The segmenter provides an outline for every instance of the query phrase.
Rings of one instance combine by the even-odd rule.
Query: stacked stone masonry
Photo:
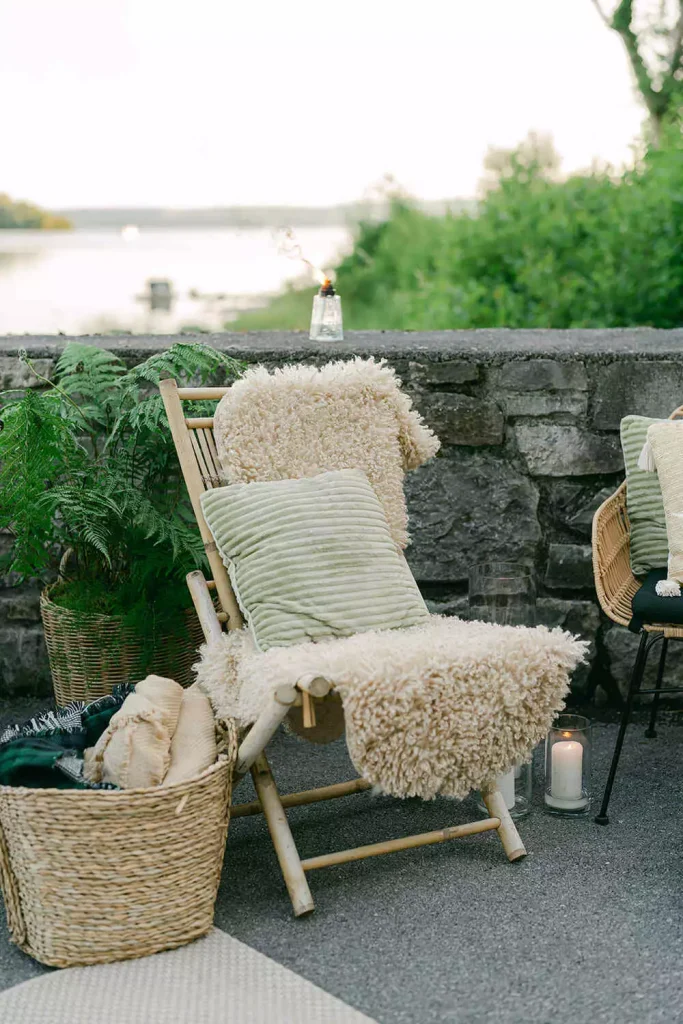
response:
[[[538,584],[538,621],[580,633],[591,641],[590,664],[578,670],[572,684],[577,699],[616,703],[626,687],[637,638],[606,620],[597,603],[592,579],[591,526],[594,511],[624,478],[618,431],[620,418],[627,413],[665,416],[683,401],[683,331],[629,330],[526,331],[506,330],[419,333],[354,331],[344,342],[324,347],[299,333],[206,334],[199,338],[251,364],[261,363],[269,367],[295,362],[322,363],[332,358],[373,357],[386,359],[396,370],[420,411],[442,439],[440,456],[407,478],[412,541],[407,557],[432,610],[467,615],[467,566],[481,560],[515,560],[532,564]],[[48,692],[49,678],[38,609],[38,587],[29,583],[16,588],[7,578],[0,585],[0,697],[20,692]],[[3,389],[33,385],[16,353],[26,348],[42,376],[50,376],[66,337],[8,337],[0,339],[0,383]],[[171,344],[177,337],[147,336],[78,338],[117,351],[130,364]],[[674,676],[683,683],[683,649],[672,667]]]

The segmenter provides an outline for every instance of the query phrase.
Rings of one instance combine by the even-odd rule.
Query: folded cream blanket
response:
[[[215,762],[217,757],[216,730],[215,722],[210,703],[206,695],[194,685],[183,692],[177,724],[170,746],[170,763],[162,784],[166,786],[185,781],[198,775]]]
[[[360,775],[393,796],[432,798],[440,794],[461,798],[489,782],[518,761],[528,760],[535,745],[544,737],[568,690],[570,671],[584,659],[587,644],[558,629],[509,627],[433,615],[428,623],[407,629],[364,632],[350,637],[257,651],[247,630],[234,631],[201,648],[202,659],[196,667],[198,685],[207,693],[218,716],[235,718],[242,727],[252,723],[280,684],[292,684],[305,675],[324,676],[343,697],[349,753]]]
[[[215,762],[217,754],[214,719],[208,697],[194,686],[185,691],[175,680],[150,674],[137,684],[134,691],[130,693],[94,746],[85,751],[85,776],[91,781],[112,783],[122,788],[147,788],[160,785],[172,785],[193,778]]]
[[[107,728],[100,737],[94,747],[85,751],[85,774],[89,780],[97,782],[110,782],[122,788],[147,788],[161,784],[169,768],[171,742],[177,723],[183,695],[182,687],[173,680],[155,675],[150,675],[137,684],[134,692],[128,695],[120,709],[113,715]]]

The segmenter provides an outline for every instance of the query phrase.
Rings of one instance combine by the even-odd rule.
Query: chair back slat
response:
[[[221,484],[222,479],[213,430],[213,418],[209,417],[185,419],[182,408],[182,401],[212,400],[219,401],[230,388],[178,388],[175,380],[165,380],[159,385],[181,468],[211,569],[221,607],[226,614],[228,629],[242,628],[243,620],[228,575],[202,512],[200,497],[203,492]]]
[[[222,479],[221,469],[217,451],[213,429],[213,421],[211,427],[211,428],[205,430],[205,436],[208,448],[209,448],[214,465],[217,471],[217,476]]]
[[[220,485],[221,481],[221,477],[219,472],[214,463],[212,455],[205,438],[205,430],[188,429],[188,431],[195,456],[201,474],[204,490],[211,489]]]
[[[215,442],[212,429],[206,428],[201,429],[196,429],[194,433],[197,437],[207,471],[207,486],[211,488],[220,486],[222,482],[222,476],[217,457],[214,460]],[[210,437],[213,450],[209,443]]]

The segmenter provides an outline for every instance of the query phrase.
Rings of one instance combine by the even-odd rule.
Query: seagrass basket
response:
[[[194,779],[166,787],[117,791],[61,790],[0,786],[0,878],[11,941],[42,964],[58,967],[94,964],[139,957],[187,944],[211,929],[229,821],[233,771],[238,742],[233,722],[218,723],[219,756],[215,764]]]
[[[197,659],[197,650],[204,640],[200,625],[193,609],[189,609],[183,614],[184,627],[174,631],[172,635],[142,636],[139,631],[126,625],[120,617],[76,611],[61,606],[52,600],[53,587],[49,587],[41,594],[40,607],[56,702],[60,707],[74,700],[90,701],[112,692],[115,684],[139,681],[149,673],[170,677],[185,687],[193,682],[191,666]]]

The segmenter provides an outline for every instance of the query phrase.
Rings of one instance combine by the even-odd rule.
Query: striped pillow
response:
[[[430,618],[411,572],[392,539],[382,505],[362,470],[348,469],[320,474],[309,478],[235,484],[207,491],[201,496],[202,510],[228,571],[237,599],[260,650],[330,637],[347,636],[372,629],[409,627]]]
[[[625,464],[627,485],[627,508],[630,521],[630,555],[632,572],[636,575],[641,575],[652,569],[666,567],[668,557],[668,546],[665,515],[662,494],[657,473],[638,470],[638,459],[646,440],[649,425],[663,421],[636,415],[630,415],[623,418],[620,425],[620,432]]]

